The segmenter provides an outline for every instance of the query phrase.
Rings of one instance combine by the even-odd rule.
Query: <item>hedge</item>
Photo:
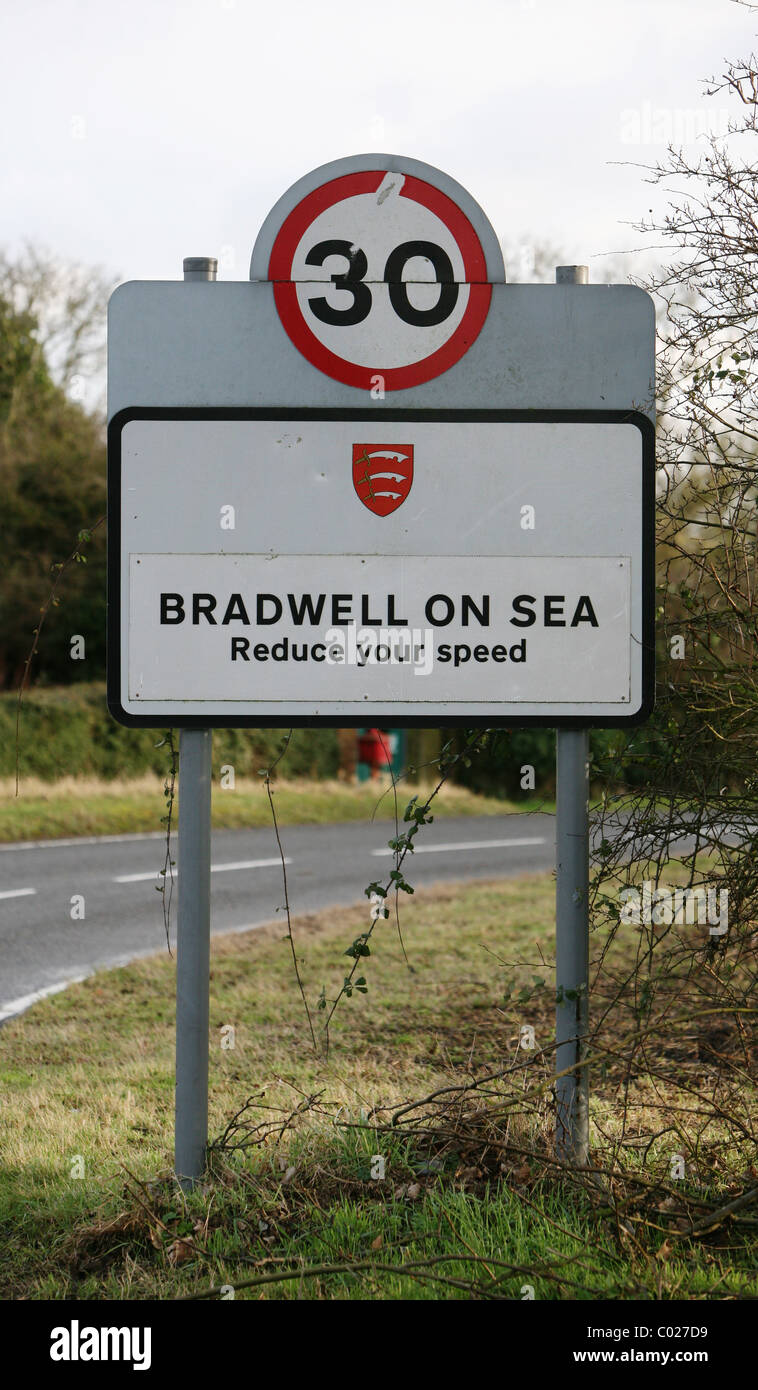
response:
[[[36,686],[24,694],[21,711],[19,768],[22,776],[34,776],[51,781],[63,776],[94,776],[107,779],[135,777],[151,771],[162,775],[168,768],[167,748],[158,746],[165,731],[149,729],[128,729],[116,723],[107,710],[104,682],[92,682],[63,687]],[[214,732],[214,764],[232,763],[238,776],[253,775],[273,761],[280,748],[285,729],[228,729]],[[286,775],[328,778],[336,776],[339,767],[337,731],[333,729],[295,730],[286,758]],[[0,776],[12,776],[15,769],[15,732],[18,695],[13,692],[0,694]]]

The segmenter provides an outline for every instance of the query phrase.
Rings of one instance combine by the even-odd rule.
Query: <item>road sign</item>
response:
[[[640,414],[518,416],[512,412],[416,412],[385,410],[379,423],[367,411],[126,411],[111,424],[111,554],[119,560],[111,582],[121,619],[111,626],[111,709],[124,723],[188,725],[474,723],[631,722],[647,715],[652,697],[652,590],[649,583],[653,488],[652,425]]]
[[[185,283],[122,285],[109,303],[108,437],[109,555],[108,701],[123,724],[180,726],[180,890],[178,939],[176,1171],[183,1184],[197,1181],[206,1165],[211,737],[215,724],[558,724],[557,937],[558,1146],[561,1156],[587,1161],[586,1067],[588,725],[637,722],[651,711],[653,694],[654,311],[650,297],[629,286],[588,286],[583,268],[563,267],[556,286],[506,286],[498,240],[480,208],[453,179],[416,161],[369,154],[323,166],[290,188],[266,219],[253,250],[249,284],[217,285],[210,261],[185,262]]]
[[[644,718],[652,702],[654,314],[649,297],[631,286],[507,285],[496,235],[473,198],[449,177],[417,161],[367,154],[325,166],[296,183],[273,208],[255,241],[249,283],[130,284],[115,291],[109,310],[109,703],[124,724],[192,726],[263,724],[626,723]],[[334,653],[346,634],[344,660]]]
[[[488,313],[492,293],[486,255],[476,227],[482,214],[462,188],[448,193],[433,180],[375,166],[352,170],[308,185],[281,222],[272,244],[267,268],[281,322],[294,345],[313,365],[338,381],[368,390],[394,391],[428,381],[457,363],[478,336]]]

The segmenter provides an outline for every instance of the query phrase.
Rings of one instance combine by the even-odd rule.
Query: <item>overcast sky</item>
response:
[[[703,98],[701,79],[723,72],[726,57],[744,57],[753,48],[758,16],[728,0],[367,0],[182,0],[7,0],[3,7],[2,152],[0,159],[0,243],[13,252],[28,238],[63,256],[101,265],[114,279],[180,278],[183,255],[219,255],[221,278],[247,279],[250,252],[261,222],[280,194],[306,171],[340,156],[373,150],[413,156],[440,167],[470,189],[505,242],[520,249],[523,265],[508,264],[509,279],[528,278],[529,248],[535,240],[555,243],[564,262],[587,261],[599,277],[602,256],[638,245],[641,239],[626,225],[645,215],[655,196],[638,169],[616,161],[650,162],[663,153],[667,136],[689,143],[705,121],[723,122],[725,100]]]

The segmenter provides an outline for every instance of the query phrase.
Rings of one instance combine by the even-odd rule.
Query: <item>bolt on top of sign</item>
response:
[[[405,389],[431,380],[458,362],[478,336],[489,311],[493,283],[505,281],[503,263],[496,235],[476,202],[453,179],[420,162],[379,155],[363,155],[322,166],[294,185],[275,206],[261,231],[251,260],[251,278],[272,281],[279,317],[292,343],[312,365],[341,383],[377,393]]]

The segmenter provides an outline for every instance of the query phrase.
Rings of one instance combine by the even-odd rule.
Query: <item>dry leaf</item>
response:
[[[168,1253],[169,1262],[173,1265],[178,1265],[185,1262],[190,1259],[194,1258],[196,1254],[195,1248],[191,1242],[182,1238],[177,1238],[169,1248]]]

